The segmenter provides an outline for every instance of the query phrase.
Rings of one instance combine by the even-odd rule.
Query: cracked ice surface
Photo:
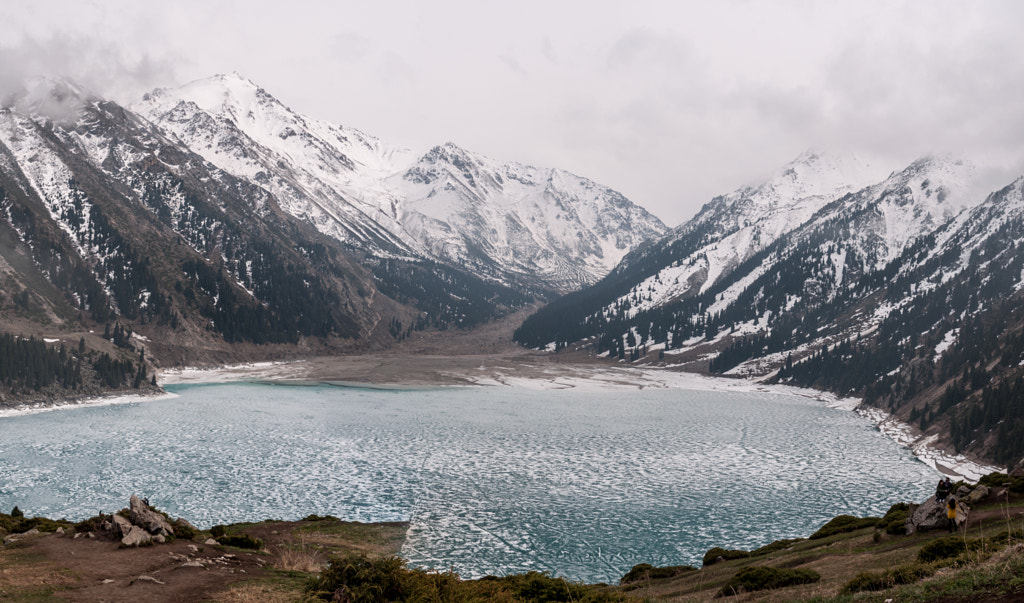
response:
[[[179,398],[7,417],[0,420],[0,508],[18,505],[29,514],[78,519],[122,508],[132,493],[148,496],[155,506],[202,526],[268,518],[297,519],[312,513],[362,521],[410,520],[411,526],[402,555],[418,566],[453,569],[465,577],[543,569],[575,580],[615,582],[636,563],[699,565],[703,552],[714,546],[750,549],[780,538],[806,536],[837,514],[880,515],[894,502],[924,500],[937,473],[854,413],[827,407],[823,400],[777,392],[692,390],[674,388],[537,390],[520,387],[472,387],[382,391],[341,387],[222,384],[174,387]]]

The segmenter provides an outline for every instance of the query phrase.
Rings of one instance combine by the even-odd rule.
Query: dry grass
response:
[[[221,603],[294,603],[301,595],[301,591],[297,592],[293,587],[283,584],[262,582],[264,583],[246,583],[235,586],[216,598]]]
[[[403,523],[387,524],[365,524],[353,522],[325,521],[307,523],[295,530],[292,534],[294,542],[300,543],[307,547],[318,547],[324,550],[331,550],[333,554],[356,553],[372,557],[379,557],[396,554],[400,551],[408,525]]]
[[[17,548],[0,549],[0,591],[5,599],[18,595],[38,595],[52,593],[79,583],[78,578],[68,571],[59,569],[53,563],[29,555]]]
[[[274,566],[285,571],[296,571],[308,573],[315,573],[320,571],[326,566],[327,560],[323,545],[317,542],[314,534],[298,533],[292,542],[275,546],[269,551],[278,558]]]

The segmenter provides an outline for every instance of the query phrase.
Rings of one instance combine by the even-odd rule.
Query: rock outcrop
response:
[[[927,531],[937,529],[946,529],[948,525],[946,502],[941,503],[933,496],[920,505],[912,506],[905,525],[907,534],[911,535],[919,531]],[[957,498],[957,515],[956,524],[958,528],[966,522],[970,508]]]
[[[132,495],[130,499],[130,515],[131,523],[137,526],[144,528],[149,534],[166,536],[174,534],[173,528],[163,515],[154,511],[144,502],[135,495]]]
[[[963,499],[967,505],[971,506],[975,505],[987,497],[991,493],[988,487],[984,485],[979,485],[973,490]]]
[[[120,539],[123,546],[128,547],[134,547],[146,545],[154,542],[165,542],[167,536],[174,534],[174,529],[163,515],[153,510],[139,497],[131,495],[127,518],[119,514],[114,514],[109,522],[104,525],[105,529]]]

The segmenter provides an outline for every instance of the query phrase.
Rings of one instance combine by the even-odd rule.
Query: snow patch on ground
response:
[[[106,406],[163,400],[179,397],[175,393],[159,393],[150,395],[137,394],[129,395],[104,396],[77,400],[70,400],[55,404],[38,403],[29,405],[22,405],[12,408],[0,409],[0,418],[27,415],[60,410],[68,410],[76,408]]]
[[[969,483],[975,483],[983,476],[996,471],[1005,473],[1007,468],[979,464],[961,455],[951,455],[932,446],[938,436],[921,437],[913,427],[900,421],[895,417],[880,409],[869,407],[859,407],[856,412],[875,423],[880,431],[911,450],[916,457],[940,473],[961,477]]]
[[[289,362],[276,361],[272,362],[247,363],[210,368],[194,367],[187,367],[164,369],[158,373],[157,378],[159,386],[189,384],[203,384],[226,383],[245,381],[255,381],[287,378],[301,372],[302,361]]]

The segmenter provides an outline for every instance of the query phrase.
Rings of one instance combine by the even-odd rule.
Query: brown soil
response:
[[[300,596],[305,577],[323,567],[330,556],[356,552],[374,555],[397,554],[404,537],[407,524],[363,524],[324,519],[316,521],[268,522],[231,527],[229,533],[243,533],[263,541],[265,547],[258,552],[178,539],[168,543],[135,548],[121,548],[119,541],[112,538],[45,534],[28,536],[0,550],[0,600],[23,601],[70,601],[87,603],[114,602],[251,601],[294,600]]]

